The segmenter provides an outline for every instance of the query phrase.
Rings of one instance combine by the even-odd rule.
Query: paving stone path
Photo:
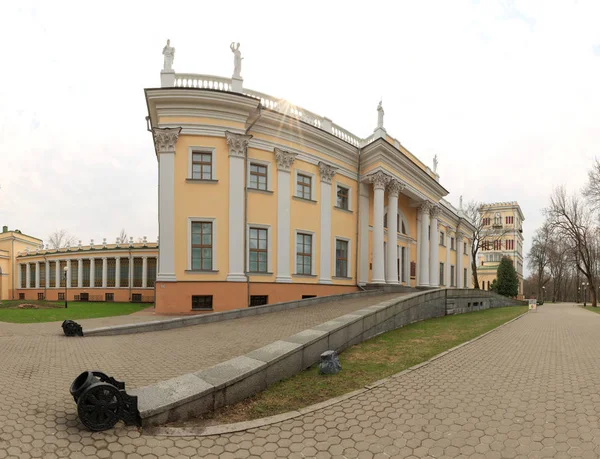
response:
[[[359,396],[295,419],[250,431],[211,437],[156,437],[140,434],[137,429],[120,426],[112,431],[93,434],[82,429],[75,417],[74,405],[66,393],[74,370],[94,366],[138,383],[154,379],[130,359],[132,336],[146,344],[145,354],[135,354],[163,378],[174,370],[167,355],[177,355],[172,360],[193,359],[206,350],[196,345],[188,333],[196,327],[197,336],[203,336],[206,325],[164,332],[175,344],[186,339],[187,354],[181,353],[177,345],[171,354],[160,347],[169,345],[156,333],[85,339],[70,339],[49,335],[0,337],[0,457],[84,457],[137,458],[141,457],[268,458],[283,457],[434,458],[600,458],[600,315],[567,304],[553,305],[548,304],[522,318],[413,372],[407,373]],[[231,347],[239,345],[231,327],[235,321],[229,321],[221,331]],[[110,354],[104,357],[95,349],[101,347]],[[189,366],[181,361],[180,369]]]

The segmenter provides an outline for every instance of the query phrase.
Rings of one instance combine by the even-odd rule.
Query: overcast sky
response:
[[[46,240],[51,232],[62,227],[87,243],[89,239],[113,241],[123,227],[130,236],[157,239],[157,166],[150,133],[146,132],[144,88],[160,86],[161,52],[167,38],[176,49],[174,69],[180,72],[232,76],[233,64],[230,41],[242,42],[244,87],[281,97],[328,118],[364,138],[376,127],[378,101],[382,97],[387,131],[429,166],[437,153],[442,184],[452,193],[447,198],[457,206],[459,198],[489,202],[518,200],[525,215],[524,234],[528,251],[533,231],[543,221],[541,212],[553,187],[561,183],[573,190],[581,188],[594,157],[600,154],[600,1],[474,1],[320,2],[197,1],[187,2],[99,2],[15,2],[2,4],[0,83],[0,223]]]

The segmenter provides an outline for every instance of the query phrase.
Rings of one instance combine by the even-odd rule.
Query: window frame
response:
[[[217,243],[217,222],[215,217],[188,217],[187,228],[187,271],[202,273],[209,273],[218,271],[217,268],[217,249],[216,251]],[[212,223],[212,270],[196,270],[192,269],[192,223]]]
[[[246,256],[246,270],[249,275],[268,275],[273,274],[272,269],[272,227],[269,225],[260,224],[248,223],[246,229]],[[267,230],[267,272],[258,272],[250,271],[250,229],[253,228]]]
[[[249,158],[249,164],[247,168],[247,182],[249,190],[257,191],[261,191],[272,192],[272,178],[271,180],[272,175],[271,170],[272,172],[272,166],[271,162],[264,160]],[[251,180],[251,165],[253,164],[267,168],[266,177],[266,189],[254,188],[250,186]]]
[[[351,186],[339,181],[335,181],[335,203],[334,207],[341,210],[353,211],[352,204],[352,190]],[[347,192],[347,206],[346,208],[338,206],[338,188],[344,188]]]
[[[455,251],[456,249],[456,241],[455,237],[450,237],[450,249]]]
[[[299,229],[294,229],[294,257],[293,261],[294,265],[294,275],[303,276],[316,277],[316,236],[315,232],[309,230]],[[312,236],[311,241],[311,274],[297,273],[297,258],[298,254],[297,247],[297,238],[298,234],[308,235]]]
[[[188,161],[187,180],[202,182],[203,181],[217,181],[216,164],[216,147],[196,146],[188,146]],[[211,154],[211,179],[193,178],[193,153],[206,154]]]
[[[450,265],[450,287],[456,287],[456,280],[455,282],[456,274],[456,269],[455,265]]]
[[[294,169],[293,196],[297,198],[302,200],[306,200],[316,202],[316,174],[304,170],[298,169]],[[297,194],[298,175],[302,175],[308,177],[310,177],[311,181],[310,191],[311,195],[310,199],[305,198]]]
[[[439,262],[439,272],[440,280],[439,285],[446,285],[445,280],[445,262]]]
[[[351,239],[339,236],[334,237],[333,251],[334,269],[334,274],[335,272],[334,278],[343,279],[352,279],[351,264],[351,256],[352,252],[351,243]],[[342,242],[347,242],[346,272],[346,276],[337,276],[337,242],[338,240]]]
[[[447,246],[446,245],[445,236],[445,232],[443,231],[439,231],[439,245],[443,247]]]
[[[213,310],[214,308],[214,296],[212,295],[191,295],[191,310],[194,311],[206,311]],[[200,307],[194,308],[194,297],[209,297],[210,299],[210,307]]]

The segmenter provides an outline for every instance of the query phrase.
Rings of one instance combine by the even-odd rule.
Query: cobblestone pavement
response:
[[[440,458],[600,458],[600,352],[600,316],[571,305],[546,305],[522,318],[415,371],[403,375],[359,396],[295,419],[250,431],[211,437],[155,437],[140,434],[136,428],[120,427],[112,431],[93,434],[81,429],[75,417],[74,405],[65,393],[76,368],[86,368],[98,358],[97,367],[122,376],[106,366],[110,361],[133,381],[145,380],[137,366],[122,367],[114,362],[128,357],[130,344],[119,336],[89,339],[107,347],[114,340],[112,359],[101,359],[86,339],[59,340],[55,337],[0,337],[0,457],[132,457],[273,458],[277,457]],[[147,361],[158,360],[168,368],[159,344],[146,337],[158,334],[132,335],[147,345]],[[189,357],[205,350],[188,341]],[[237,338],[226,329],[228,342]]]

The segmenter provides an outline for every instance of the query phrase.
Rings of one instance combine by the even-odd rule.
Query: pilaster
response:
[[[82,258],[78,258],[77,260],[78,264],[78,278],[77,276],[78,283],[77,287],[80,288],[84,287],[83,286],[83,260]]]
[[[102,257],[102,287],[105,288],[107,287],[107,257]]]
[[[41,262],[37,261],[35,263],[36,268],[35,271],[35,288],[38,289],[40,288],[40,263]]]
[[[375,284],[385,284],[384,236],[384,200],[385,188],[390,179],[390,176],[380,171],[378,171],[368,177],[374,188],[374,209],[373,213],[374,217],[373,232],[373,266],[371,283]]]
[[[147,261],[148,257],[147,256],[143,256],[142,259],[142,288],[147,288]]]
[[[120,256],[116,256],[115,259],[115,288],[120,288]]]
[[[244,174],[246,153],[248,143],[252,136],[225,131],[226,138],[229,149],[229,261],[228,274],[226,280],[234,282],[246,282],[246,277],[244,267],[244,243],[245,239],[244,220],[245,211],[244,198],[244,187],[245,179]]]
[[[90,281],[90,288],[96,287],[95,286],[95,258],[90,258],[90,277],[89,275]]]
[[[425,201],[420,205],[419,210],[421,217],[421,231],[420,236],[421,242],[420,246],[421,248],[420,252],[419,269],[420,276],[419,281],[419,286],[430,286],[429,271],[429,255],[430,251],[429,230],[430,222],[429,218],[432,205],[430,201]]]
[[[283,283],[291,283],[290,258],[291,251],[290,244],[290,238],[291,234],[290,223],[291,186],[290,173],[291,168],[295,160],[296,154],[291,152],[276,148],[274,149],[278,169],[277,176],[278,185],[277,192],[277,271],[275,282]]]
[[[331,256],[332,252],[331,241],[331,209],[332,179],[336,172],[337,168],[323,162],[319,162],[319,168],[321,180],[320,189],[320,273],[319,282],[325,284],[331,284]]]
[[[155,147],[158,155],[159,173],[159,232],[160,242],[157,281],[164,282],[176,282],[174,251],[175,253],[174,222],[174,168],[175,146],[181,131],[181,127],[176,128],[153,128]]]
[[[433,205],[430,210],[430,233],[429,237],[430,255],[429,259],[430,271],[430,285],[433,287],[438,287],[440,283],[439,274],[439,251],[438,247],[439,243],[438,218],[440,210],[439,206]]]
[[[371,183],[359,183],[359,228],[360,246],[359,279],[359,285],[365,285],[368,283],[369,269],[369,229],[370,197]]]
[[[389,284],[398,284],[398,265],[397,261],[398,257],[397,242],[397,234],[398,230],[397,226],[398,206],[398,198],[400,191],[405,187],[398,180],[392,179],[387,183],[388,199],[388,216],[387,220],[388,226],[388,242],[387,247],[388,251],[387,256],[387,271],[386,282]]]
[[[60,288],[61,278],[62,274],[60,271],[60,261],[61,260],[57,259],[55,261],[55,288]]]

